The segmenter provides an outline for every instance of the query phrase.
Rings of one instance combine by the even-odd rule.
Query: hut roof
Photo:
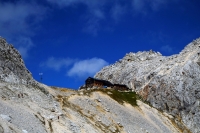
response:
[[[95,81],[102,82],[104,86],[110,86],[114,85],[110,82],[106,80],[96,79],[97,78],[88,77],[85,82],[90,81],[88,80],[93,81]]]
[[[121,84],[114,84],[114,86],[116,86],[127,87],[128,89],[127,85]]]

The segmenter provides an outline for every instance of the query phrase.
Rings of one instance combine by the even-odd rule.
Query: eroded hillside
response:
[[[200,132],[200,82],[200,39],[196,39],[185,47],[179,54],[166,57],[167,56],[163,56],[158,52],[148,51],[133,53],[126,54],[125,57],[114,64],[104,67],[101,71],[97,73],[95,77],[101,79],[107,80],[111,82],[121,84],[125,84],[135,91],[145,100],[149,102],[152,106],[169,114],[174,116],[176,124],[183,130],[185,125],[191,132],[198,133]]]
[[[46,133],[44,132],[53,133],[113,133],[117,132],[122,133],[136,133],[147,132],[152,133],[156,132],[171,133],[181,132],[173,124],[171,120],[169,115],[162,113],[138,100],[137,102],[138,106],[133,106],[127,103],[121,104],[110,97],[112,91],[102,91],[98,90],[90,91],[76,91],[65,89],[52,88],[44,85],[32,86],[19,85],[7,83],[1,83],[0,93],[1,97],[0,102],[0,132],[10,133],[13,132],[20,133],[33,132]],[[23,97],[19,97],[19,94],[23,94]]]
[[[160,112],[144,103],[139,100],[134,93],[122,93],[111,90],[86,90],[78,91],[66,89],[65,88],[49,87],[34,80],[30,72],[27,70],[19,53],[13,46],[8,44],[5,39],[0,37],[0,48],[1,52],[0,57],[0,112],[0,133],[117,133],[139,133],[143,132],[153,133],[157,132],[168,133],[176,133],[184,131],[188,131],[178,127],[174,122],[174,117],[164,112]]]

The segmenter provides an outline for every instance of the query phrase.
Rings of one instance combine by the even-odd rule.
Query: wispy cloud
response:
[[[42,5],[33,0],[29,1],[21,0],[18,1],[3,1],[5,2],[0,1],[0,35],[8,39],[12,44],[14,39],[15,40],[20,37],[27,38],[31,39],[34,35],[37,27],[38,28],[40,23],[48,14],[49,5],[53,8],[62,8],[75,7],[74,10],[76,10],[79,5],[86,5],[83,7],[87,10],[80,16],[83,22],[82,31],[89,33],[93,35],[97,35],[100,30],[106,29],[109,27],[103,26],[104,22],[111,19],[115,20],[117,23],[126,12],[128,12],[133,9],[134,13],[141,13],[145,14],[151,11],[157,11],[166,7],[170,3],[174,3],[181,0],[132,0],[125,2],[118,0],[87,0],[45,0],[50,4],[47,5]],[[19,51],[26,51],[28,50],[23,50],[25,46]],[[25,55],[29,52],[21,52],[23,53],[27,53],[23,55]]]
[[[0,14],[1,12],[0,21],[0,27],[2,32],[2,30],[4,31],[3,34],[10,36],[15,34],[27,35],[31,35],[33,34],[31,29],[34,24],[41,20],[41,16],[43,16],[45,12],[45,8],[33,3],[27,3],[20,1],[18,2],[13,3],[9,2],[0,2]],[[2,33],[1,31],[0,33]]]
[[[88,18],[90,19],[86,22],[85,27],[83,27],[82,31],[86,33],[93,34],[91,35],[96,36],[97,35],[99,30],[100,30],[100,22],[101,20],[97,18],[91,17],[92,18]]]
[[[108,4],[109,2],[105,0],[98,1],[100,0],[56,0],[58,1],[54,0],[46,0],[49,2],[53,4],[55,4],[62,8],[68,7],[70,6],[74,6],[78,4],[82,4],[86,5],[87,8],[90,14],[93,14],[96,18],[100,18],[100,19],[104,18],[104,13],[103,8],[107,2]]]
[[[81,4],[85,5],[86,9],[86,13],[83,15],[82,19],[85,19],[82,21],[85,21],[85,24],[83,24],[84,26],[82,30],[84,32],[89,33],[95,36],[96,36],[98,32],[101,28],[101,24],[100,24],[102,20],[106,20],[106,14],[105,9],[104,11],[106,5],[111,2],[104,0],[100,0],[102,1],[96,0],[62,0],[58,1],[54,0],[46,0],[49,2],[60,7],[61,8],[66,8],[70,6],[72,7],[76,5]]]
[[[169,7],[167,6],[171,3],[175,3],[179,1],[180,0],[132,0],[132,5],[135,12],[135,13],[139,13],[146,14],[151,11],[158,11],[167,7]]]
[[[33,45],[31,38],[34,35],[35,25],[39,23],[42,19],[44,14],[45,14],[46,10],[45,8],[34,3],[28,3],[24,1],[20,0],[22,1],[18,1],[12,2],[8,1],[4,2],[0,1],[0,30],[0,35],[8,39],[9,42],[15,44],[18,49],[24,58],[28,58],[28,50],[30,50]]]
[[[63,58],[59,58],[51,57],[47,59],[48,60],[40,64],[42,65],[39,66],[43,67],[46,67],[52,69],[56,71],[60,71],[61,68],[65,68],[66,69],[69,65],[73,64],[76,60],[75,59],[65,58],[67,59]]]
[[[127,7],[125,6],[123,6],[118,3],[116,3],[111,9],[111,16],[117,23],[119,21],[121,17],[125,14],[126,10]]]
[[[103,67],[109,64],[108,63],[108,62],[100,58],[94,58],[83,60],[74,59],[68,58],[59,58],[51,57],[47,59],[48,60],[40,64],[41,67],[49,68],[55,71],[60,71],[62,68],[62,72],[65,71],[66,75],[70,77],[85,78],[88,76],[93,76],[97,72]]]
[[[81,5],[85,5],[85,7],[86,11],[82,14],[82,18],[84,18],[83,23],[84,21],[82,31],[89,33],[95,36],[99,34],[97,33],[107,27],[101,25],[106,21],[109,20],[113,20],[117,23],[121,18],[124,15],[128,12],[132,11],[133,14],[141,14],[145,15],[151,12],[159,11],[159,10],[163,9],[169,5],[170,3],[174,3],[180,0],[132,0],[124,2],[125,1],[119,0],[69,0],[47,0],[47,2],[51,3],[53,7],[54,6],[62,8],[74,7],[75,10],[77,6]]]
[[[174,52],[173,48],[169,45],[164,45],[166,46],[163,46],[162,45],[161,50],[167,53],[169,53],[169,54]]]
[[[145,7],[145,1],[141,0],[132,0],[132,4],[133,8],[136,12],[143,12]]]
[[[32,38],[26,37],[25,37],[21,36],[23,37],[18,37],[15,42],[17,48],[22,56],[23,59],[27,59],[29,55],[30,54],[28,54],[31,49],[34,45],[31,39]]]
[[[108,61],[107,63],[105,60],[98,58],[93,58],[91,59],[83,60],[76,62],[72,68],[68,71],[67,75],[69,76],[82,78],[83,77],[92,76],[97,72],[103,67],[107,65],[108,65]]]

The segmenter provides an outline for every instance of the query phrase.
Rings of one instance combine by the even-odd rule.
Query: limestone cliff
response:
[[[7,43],[5,39],[1,37],[0,38],[0,79],[7,82],[18,83],[28,84],[33,79],[31,74],[30,72],[25,66],[21,56],[17,50],[13,47],[13,45]]]
[[[0,77],[0,133],[148,133],[156,133],[154,132],[163,133],[176,133],[183,132],[170,120],[174,117],[159,111],[142,102],[137,99],[137,106],[133,106],[129,103],[115,100],[111,95],[115,96],[113,90],[91,90],[77,91],[63,88],[51,87],[39,83],[32,78],[31,73],[27,70],[19,53],[13,46],[8,44],[3,38],[0,38]]]
[[[124,58],[120,59],[119,61],[114,64],[105,67],[99,72],[94,76],[97,78],[112,81],[110,82],[125,84],[135,91],[147,101],[154,107],[167,113],[175,117],[175,121],[177,125],[181,128],[185,125],[191,132],[196,133],[200,133],[200,68],[200,39],[196,39],[185,47],[179,54],[170,56],[162,56],[159,52],[155,52],[151,50],[142,52],[132,53],[126,54]]]

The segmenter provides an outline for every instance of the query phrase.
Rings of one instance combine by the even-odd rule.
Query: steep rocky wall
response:
[[[52,88],[37,82],[32,78],[31,73],[27,70],[19,53],[13,46],[8,44],[3,38],[0,38],[0,91],[0,133],[67,133],[112,133],[116,132],[125,133],[157,132],[170,133],[180,133],[180,131],[169,119],[173,117],[162,113],[138,100],[138,106],[134,107],[127,103],[121,104],[111,98],[108,94],[112,94],[112,92],[108,92],[104,93],[97,90],[95,91],[78,91],[54,87]]]
[[[152,104],[153,106],[174,116],[175,116],[177,125],[184,129],[184,125],[193,132],[196,133],[200,132],[200,127],[197,125],[200,125],[200,39],[196,39],[185,47],[179,54],[166,57],[167,56],[162,56],[159,52],[149,51],[134,53],[128,53],[125,57],[114,64],[103,68],[102,70],[95,75],[95,77],[101,79],[108,80],[114,83],[118,83],[125,84],[142,96],[144,100],[146,100]]]
[[[8,44],[4,38],[0,37],[0,79],[7,82],[18,83],[29,84],[27,83],[33,80],[32,75],[28,69],[25,66],[21,56],[17,50],[10,44]]]

